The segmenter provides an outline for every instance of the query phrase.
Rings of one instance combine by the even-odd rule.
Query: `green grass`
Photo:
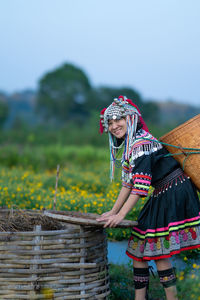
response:
[[[120,189],[121,183],[119,179],[112,183],[109,181],[109,164],[105,161],[100,163],[92,162],[85,164],[85,166],[74,164],[71,160],[66,163],[68,167],[61,167],[56,198],[56,210],[64,210],[96,213],[100,214],[111,209],[116,199]],[[13,206],[23,209],[52,209],[55,190],[56,174],[56,170],[42,169],[38,171],[33,168],[26,169],[20,166],[13,166],[12,168],[4,167],[0,168],[0,206],[10,208]],[[118,240],[127,239],[130,235],[130,229],[108,229],[108,236],[114,240]],[[145,202],[143,197],[128,216],[127,219],[136,220],[138,214]]]
[[[130,300],[134,299],[134,294],[133,273],[131,265],[118,265],[110,264],[110,283],[111,291],[110,300]],[[192,264],[194,265],[188,264],[188,267],[183,271],[177,272],[177,285],[178,299],[183,300],[200,300],[200,292],[199,294],[200,286],[200,265]],[[158,276],[156,271],[154,271],[155,277],[151,275],[150,277],[149,290],[149,294],[150,298],[158,300],[162,299],[166,299],[165,296],[164,290],[161,284],[160,284]]]
[[[68,166],[71,162],[75,165],[84,167],[94,163],[99,164],[106,161],[109,166],[109,154],[108,149],[103,148],[99,148],[87,145],[81,147],[75,146],[62,146],[58,144],[47,146],[33,146],[5,145],[0,147],[0,165],[7,167],[19,166],[23,168],[37,170],[55,169],[59,163],[62,167]]]
[[[88,146],[81,147],[53,145],[48,147],[40,146],[35,146],[31,147],[7,146],[1,147],[0,156],[0,206],[11,208],[12,206],[24,209],[52,209],[55,191],[56,171],[57,163],[61,166],[56,200],[57,199],[56,210],[75,210],[83,212],[94,212],[100,214],[111,209],[117,197],[121,186],[120,175],[121,171],[116,169],[116,180],[110,184],[109,175],[109,157],[107,149],[99,148]],[[199,300],[200,280],[199,276],[200,266],[196,264],[190,265],[190,258],[199,258],[199,250],[182,253],[181,258],[188,262],[188,267],[183,271],[177,274],[178,279],[177,286],[179,299],[184,300]],[[134,295],[132,268],[130,265],[126,266],[110,265],[111,285],[111,291],[110,300],[124,300],[133,299]],[[164,293],[158,279],[151,276],[150,281],[150,295],[155,299],[164,299]],[[128,239],[130,235],[130,229],[108,229],[108,238],[114,240]],[[140,211],[147,199],[141,198],[134,209],[128,214],[128,219],[136,220]]]
[[[60,163],[60,173],[58,185],[56,208],[58,210],[74,210],[84,212],[94,212],[100,214],[111,209],[117,197],[121,187],[121,169],[116,169],[115,181],[111,183],[109,177],[109,157],[107,149],[93,147],[91,146],[78,147],[74,146],[65,147],[58,145],[44,146],[22,147],[11,145],[1,147],[0,156],[0,206],[9,208],[13,206],[23,209],[52,209],[55,190],[56,172],[56,166]],[[131,229],[108,229],[108,238],[116,240],[128,239]],[[140,211],[147,199],[141,198],[131,212],[128,214],[127,219],[136,220]],[[200,251],[196,250],[197,254]]]

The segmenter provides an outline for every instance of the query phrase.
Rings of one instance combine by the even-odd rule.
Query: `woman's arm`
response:
[[[115,214],[119,212],[122,207],[129,196],[131,191],[131,189],[124,187],[122,187],[117,199],[112,209],[113,214]]]
[[[124,187],[122,187],[117,199],[112,209],[110,210],[112,211],[109,211],[101,215],[100,218],[97,219],[97,221],[102,221],[106,219],[110,216],[113,215],[117,214],[120,210],[124,203],[126,201],[130,194],[131,190],[131,189]]]
[[[122,221],[135,205],[139,199],[140,197],[139,195],[131,194],[130,194],[128,199],[125,203],[121,209],[117,214],[109,216],[106,219],[107,221],[104,227],[115,227]]]

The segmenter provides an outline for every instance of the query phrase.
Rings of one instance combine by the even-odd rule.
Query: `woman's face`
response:
[[[109,132],[115,136],[117,138],[125,138],[126,133],[127,129],[126,119],[124,118],[120,118],[122,119],[112,119],[108,121],[108,128]]]

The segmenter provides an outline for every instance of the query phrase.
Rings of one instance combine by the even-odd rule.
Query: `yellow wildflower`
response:
[[[184,278],[184,276],[180,276],[179,279],[181,282]]]

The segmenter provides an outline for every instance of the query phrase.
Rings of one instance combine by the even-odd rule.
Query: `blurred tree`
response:
[[[65,64],[58,68],[53,71],[46,74],[42,77],[39,83],[39,89],[36,104],[36,111],[42,114],[45,119],[64,121],[72,119],[76,119],[79,121],[85,117],[88,113],[85,105],[87,98],[88,93],[91,89],[90,83],[85,73],[80,69],[71,64]]]
[[[143,104],[139,93],[132,89],[127,87],[118,88],[104,87],[100,87],[94,89],[90,91],[88,98],[87,105],[93,110],[100,110],[109,105],[110,105],[114,98],[119,97],[117,96],[123,95],[133,100],[133,102],[141,108]]]
[[[0,94],[0,128],[2,128],[7,118],[8,118],[9,110],[8,104],[5,101],[4,96],[1,92]]]
[[[138,92],[132,89],[127,87],[117,88],[103,87],[102,87],[91,90],[89,94],[88,99],[87,105],[89,105],[91,109],[101,111],[101,109],[110,105],[113,99],[121,95],[123,95],[130,99],[138,106],[145,121],[153,123],[158,123],[159,119],[159,112],[160,110],[158,104],[152,101],[144,102]]]
[[[147,101],[149,102],[144,102],[143,105],[142,114],[143,118],[149,122],[154,123],[158,123],[159,121],[160,110],[158,105],[157,103],[152,101]]]
[[[44,75],[39,82],[39,89],[36,104],[36,111],[40,113],[46,120],[56,121],[56,123],[63,123],[73,121],[74,124],[81,125],[86,121],[93,111],[99,111],[110,104],[114,98],[119,96],[124,95],[133,100],[133,101],[139,108],[142,114],[147,121],[157,121],[158,107],[154,102],[143,102],[140,94],[136,91],[128,87],[123,87],[119,88],[102,86],[97,88],[92,88],[88,78],[82,70],[70,64],[64,64],[64,65]]]

